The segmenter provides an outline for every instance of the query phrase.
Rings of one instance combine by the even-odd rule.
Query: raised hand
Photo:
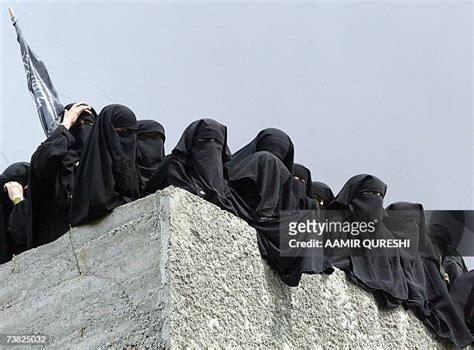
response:
[[[69,130],[75,123],[79,117],[82,113],[92,114],[91,107],[83,102],[76,102],[69,110],[65,110],[63,121],[61,124],[62,125],[67,129]]]
[[[7,191],[10,199],[13,203],[21,201],[24,199],[24,194],[23,187],[20,183],[12,181],[13,182],[9,182],[4,185],[4,190]]]

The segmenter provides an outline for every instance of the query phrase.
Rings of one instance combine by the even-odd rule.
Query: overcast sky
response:
[[[7,15],[7,7],[12,6],[20,20],[24,34],[32,47],[46,63],[63,103],[80,100],[87,101],[99,110],[111,101],[128,105],[141,118],[157,119],[165,126],[167,134],[166,151],[171,151],[184,128],[193,120],[204,117],[214,118],[228,126],[230,147],[234,152],[252,139],[260,129],[271,126],[283,129],[293,138],[297,161],[311,168],[313,179],[326,182],[337,192],[348,178],[357,173],[373,173],[389,185],[386,203],[403,200],[423,203],[426,209],[474,209],[474,186],[472,104],[472,3],[451,1],[439,2],[197,2],[46,2],[1,1],[1,139],[0,170],[13,161],[27,160],[44,137],[32,100],[28,92],[15,34]]]

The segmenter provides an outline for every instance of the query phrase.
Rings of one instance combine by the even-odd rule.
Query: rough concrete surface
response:
[[[412,313],[399,308],[392,310],[379,310],[371,295],[348,281],[342,271],[329,275],[304,276],[299,288],[287,288],[260,258],[256,242],[256,232],[242,220],[181,189],[167,188],[143,199],[121,207],[96,223],[73,229],[55,242],[20,255],[0,268],[0,334],[42,334],[50,336],[50,344],[44,348],[120,348],[129,345],[153,348],[213,347],[326,348],[344,347],[357,348],[446,348],[447,344],[438,340]]]

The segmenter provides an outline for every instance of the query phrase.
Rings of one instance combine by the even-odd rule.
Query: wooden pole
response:
[[[13,20],[14,16],[15,18],[14,13],[12,8],[8,8],[8,12],[11,20]]]

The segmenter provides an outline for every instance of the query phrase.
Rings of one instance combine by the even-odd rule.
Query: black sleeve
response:
[[[169,169],[172,165],[173,160],[171,156],[168,156],[158,167],[157,169],[150,178],[147,183],[143,191],[142,196],[146,196],[146,195],[154,193],[158,190],[164,189],[168,185]]]
[[[453,256],[449,256],[444,259],[443,265],[446,272],[449,276],[451,282],[452,282],[458,277],[464,273],[463,265],[461,260],[459,260],[463,258]]]
[[[29,233],[31,219],[30,218],[30,207],[27,199],[26,199],[14,206],[10,216],[9,226],[10,236],[16,246],[19,247],[26,246],[28,231]]]
[[[38,147],[32,158],[30,171],[39,179],[49,179],[56,174],[57,171],[60,166],[62,159],[75,141],[74,136],[64,126],[59,125],[50,137]]]

